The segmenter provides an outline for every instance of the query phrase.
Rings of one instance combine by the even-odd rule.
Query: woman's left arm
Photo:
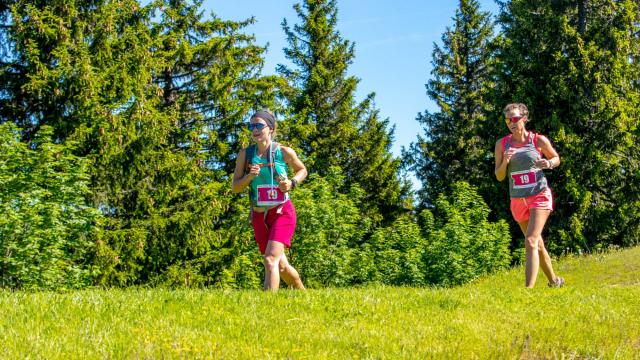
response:
[[[541,169],[552,169],[557,167],[560,163],[560,159],[559,155],[552,145],[549,139],[545,136],[539,135],[537,140],[537,144],[540,150],[545,158],[540,159],[536,161],[536,166]]]
[[[281,149],[283,156],[283,160],[292,168],[294,172],[294,176],[291,177],[291,179],[286,179],[280,182],[280,189],[283,191],[288,191],[295,187],[296,185],[301,183],[306,177],[308,173],[306,167],[298,157],[294,150],[286,146],[282,146]]]

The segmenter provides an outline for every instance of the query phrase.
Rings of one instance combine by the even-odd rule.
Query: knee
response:
[[[268,254],[267,253],[264,257],[264,266],[267,268],[274,268],[278,267],[279,261],[279,257],[274,255]]]
[[[281,273],[285,272],[287,268],[287,264],[283,261],[280,261],[279,264],[279,270]]]
[[[525,239],[525,249],[531,251],[537,251],[539,248],[539,237],[535,236],[527,236]]]

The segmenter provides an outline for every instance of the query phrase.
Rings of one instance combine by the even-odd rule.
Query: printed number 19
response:
[[[521,178],[521,182],[524,184],[530,183],[529,182],[529,176],[527,175],[521,175],[520,178]]]

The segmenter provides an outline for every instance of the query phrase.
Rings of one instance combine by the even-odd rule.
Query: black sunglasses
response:
[[[250,123],[246,125],[250,131],[254,131],[252,130],[256,129],[260,131],[264,129],[267,125],[263,123]]]

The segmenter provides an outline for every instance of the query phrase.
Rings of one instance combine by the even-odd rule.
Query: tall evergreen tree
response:
[[[493,76],[494,61],[493,40],[493,26],[489,12],[480,12],[478,0],[461,0],[455,14],[453,27],[447,28],[442,37],[442,47],[434,43],[431,77],[426,86],[428,95],[438,106],[438,112],[427,111],[418,115],[417,120],[423,127],[425,134],[404,153],[409,165],[423,185],[419,195],[424,207],[432,207],[440,194],[449,192],[453,183],[462,180],[477,186],[481,194],[491,193],[491,185],[486,179],[492,179],[493,168],[492,155],[494,139],[486,136],[485,123],[489,121],[487,115],[495,109],[491,101],[491,89],[495,84]]]
[[[355,102],[355,92],[359,79],[347,75],[347,69],[354,59],[354,44],[342,38],[337,29],[337,6],[335,0],[306,0],[293,6],[301,22],[291,28],[285,18],[282,24],[290,45],[285,50],[285,55],[294,64],[293,68],[279,64],[278,70],[289,82],[292,87],[287,96],[293,123],[289,127],[289,140],[293,146],[300,149],[310,171],[325,176],[330,166],[339,166],[345,171],[347,187],[356,183],[366,191],[364,206],[378,221],[382,219],[382,214],[388,214],[391,221],[400,211],[409,188],[399,177],[400,160],[391,156],[390,151],[394,129],[388,127],[388,120],[381,120],[373,104],[374,93],[359,103]]]
[[[101,117],[101,103],[98,99],[101,73],[91,61],[91,55],[96,54],[93,41],[86,41],[92,37],[95,26],[105,14],[102,10],[106,8],[113,12],[122,7],[133,7],[133,1],[121,1],[111,5],[101,1],[36,1],[17,0],[3,2],[0,6],[0,19],[3,25],[0,29],[0,67],[0,122],[15,122],[23,130],[25,139],[32,139],[43,125],[52,125],[56,139],[63,139],[70,135],[76,127],[90,119]]]
[[[111,226],[108,219],[118,214],[118,209],[103,199],[109,196],[122,196],[117,186],[101,186],[101,181],[108,177],[101,164],[114,151],[121,148],[126,135],[121,125],[133,109],[140,109],[138,100],[144,95],[144,79],[152,66],[148,49],[148,28],[143,21],[148,15],[135,0],[79,2],[61,0],[57,1],[14,1],[1,8],[3,12],[2,52],[2,90],[0,115],[3,121],[11,121],[23,127],[23,138],[28,141],[36,138],[43,127],[51,125],[55,142],[64,142],[70,137],[78,140],[77,154],[90,157],[94,166],[90,167],[90,195],[96,207],[107,216],[103,236],[98,235],[95,248],[99,264],[103,262],[105,249],[115,248],[108,242]],[[126,254],[115,251],[114,260],[127,259]],[[104,277],[110,271],[103,267],[101,273]],[[113,139],[112,143],[104,142],[107,138]]]
[[[500,87],[501,93],[500,103],[523,102],[529,106],[532,130],[548,135],[558,150],[562,160],[561,166],[548,174],[556,199],[557,208],[550,220],[550,239],[556,252],[566,249],[592,249],[596,246],[637,244],[640,231],[640,192],[638,187],[640,170],[640,154],[635,143],[638,135],[640,96],[637,85],[639,70],[637,59],[639,50],[640,11],[637,0],[589,0],[571,1],[551,0],[535,1],[514,0],[500,2],[501,10],[499,20],[504,30],[505,40],[499,54],[501,69]]]

